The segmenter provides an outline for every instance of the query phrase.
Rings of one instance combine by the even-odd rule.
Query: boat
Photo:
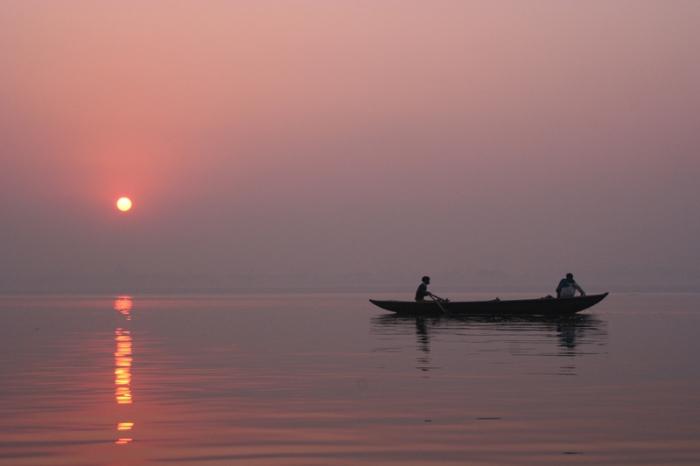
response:
[[[533,299],[505,300],[496,299],[483,301],[453,301],[445,300],[435,301],[431,300],[419,301],[370,300],[371,303],[383,309],[403,315],[434,315],[439,314],[474,315],[570,315],[589,308],[601,301],[609,294],[605,293],[567,298],[554,298],[550,296]]]

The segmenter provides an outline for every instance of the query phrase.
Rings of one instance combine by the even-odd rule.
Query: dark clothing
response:
[[[565,288],[570,286],[574,286],[575,282],[573,279],[563,278],[559,283],[556,289],[557,292],[560,292],[562,288]]]
[[[563,278],[559,283],[556,289],[557,297],[560,298],[573,297],[578,290],[581,295],[585,295],[585,292],[583,290],[576,282],[573,278]]]
[[[427,290],[427,284],[425,283],[421,283],[418,287],[416,291],[415,298],[416,301],[423,301],[425,297],[430,295],[430,294]]]

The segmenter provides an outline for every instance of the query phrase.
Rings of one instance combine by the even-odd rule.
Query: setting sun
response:
[[[121,211],[121,212],[125,212],[129,211],[132,207],[132,201],[127,197],[120,197],[117,201],[116,203],[117,209]]]

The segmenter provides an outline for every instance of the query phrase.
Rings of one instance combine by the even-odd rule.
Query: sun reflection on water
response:
[[[129,405],[133,404],[133,397],[131,388],[132,380],[133,346],[133,341],[130,330],[118,326],[115,331],[115,337],[116,349],[114,353],[115,361],[114,378],[115,388],[115,400],[118,405]],[[113,309],[117,311],[124,316],[127,321],[131,321],[131,313],[133,306],[133,299],[129,296],[119,296],[114,300]],[[131,421],[122,421],[117,423],[117,430],[120,436],[113,442],[117,445],[126,445],[132,442],[134,438],[123,436],[134,428],[135,423]]]
[[[128,296],[119,296],[114,300],[113,305],[113,309],[121,314],[125,317],[127,321],[132,319],[130,313],[133,306],[133,302],[132,297]]]
[[[129,331],[118,327],[115,332],[116,350],[114,354],[115,358],[115,397],[118,404],[131,404],[133,400],[131,389],[131,383],[132,379],[131,375],[132,357],[132,339]]]
[[[117,426],[117,430],[120,431],[127,431],[132,429],[134,425],[134,423],[132,422],[119,422]]]
[[[132,442],[134,440],[131,438],[120,438],[115,441],[116,446],[117,445],[126,445]]]

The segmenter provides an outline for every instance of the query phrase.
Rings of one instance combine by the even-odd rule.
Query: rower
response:
[[[574,278],[572,273],[567,273],[565,278],[560,281],[556,289],[557,298],[571,298],[575,296],[577,290],[582,296],[586,295],[585,291],[577,284]]]
[[[424,301],[425,297],[429,296],[434,299],[443,300],[426,289],[430,283],[430,276],[422,276],[421,282],[416,291],[415,296],[415,301]]]

